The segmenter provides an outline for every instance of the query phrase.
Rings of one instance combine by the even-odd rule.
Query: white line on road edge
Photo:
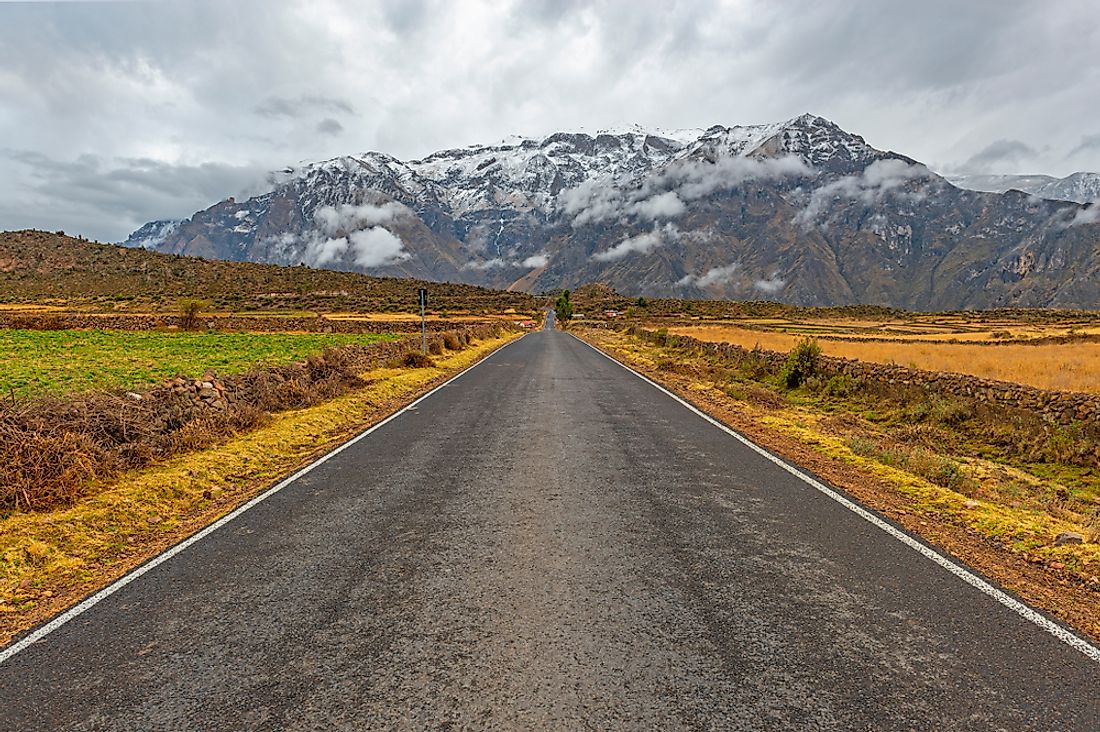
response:
[[[950,560],[907,533],[885,521],[873,513],[753,442],[743,435],[717,420],[656,382],[622,362],[576,336],[572,337],[678,402],[716,427],[732,436],[740,442],[896,539],[942,567],[970,585],[1085,655],[1094,661],[1100,662],[1100,649],[1046,617],[1026,604],[1012,597],[979,576]]]
[[[0,665],[35,642],[39,641],[146,573],[177,555],[260,503],[282,490],[316,468],[416,406],[504,349],[523,338],[526,334],[505,344],[415,400],[337,447],[267,490],[238,507],[228,514],[143,564],[63,613],[16,643],[0,651]]]

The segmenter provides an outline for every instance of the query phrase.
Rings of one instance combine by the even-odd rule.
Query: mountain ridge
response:
[[[409,162],[373,151],[285,169],[269,192],[240,203],[229,198],[181,222],[150,222],[126,241],[165,251],[228,259],[306,265],[539,291],[600,281],[632,295],[728,298],[770,297],[800,305],[867,303],[922,309],[1026,305],[1096,307],[1100,291],[1080,282],[1080,271],[1097,269],[1095,208],[1015,194],[965,191],[902,153],[880,150],[822,116],[804,114],[776,124],[715,126],[664,138],[637,126],[610,132],[558,132],[542,138],[513,137],[498,144],[448,149]]]

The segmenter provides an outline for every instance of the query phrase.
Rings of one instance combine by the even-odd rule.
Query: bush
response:
[[[434,339],[428,342],[428,350],[429,354],[436,355],[442,355],[443,351],[443,347],[442,340]]]
[[[788,388],[796,388],[803,384],[806,380],[816,375],[818,371],[821,354],[821,349],[815,340],[807,338],[798,344],[790,353],[780,375],[781,382]]]
[[[763,350],[758,342],[739,363],[739,367],[742,373],[749,379],[758,381],[768,374],[768,363]]]
[[[857,390],[858,385],[855,379],[849,375],[844,373],[838,373],[827,379],[815,376],[814,385],[816,391],[825,396],[844,398],[853,394]]]
[[[407,353],[403,360],[403,365],[412,368],[430,368],[436,365],[433,359],[429,356],[419,351],[412,351]]]
[[[443,345],[447,350],[458,351],[464,347],[459,336],[453,332],[448,332],[442,333]]]
[[[183,330],[193,331],[199,329],[201,313],[209,306],[205,301],[196,299],[186,299],[178,302],[179,322],[179,327]]]

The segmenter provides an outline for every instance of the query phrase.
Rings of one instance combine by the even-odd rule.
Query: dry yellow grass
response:
[[[953,372],[1018,383],[1046,389],[1100,393],[1100,343],[1083,342],[1028,345],[1018,344],[927,343],[913,340],[884,341],[861,341],[820,339],[819,343],[824,354],[879,363],[889,363],[932,371]],[[749,329],[731,326],[686,326],[669,328],[670,332],[713,342],[726,342],[750,348],[757,344],[767,350],[788,351],[806,335]]]

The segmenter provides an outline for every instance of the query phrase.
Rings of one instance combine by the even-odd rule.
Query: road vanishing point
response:
[[[1038,623],[925,554],[569,334],[549,329],[524,336],[201,537],[25,646],[9,648],[0,667],[0,730],[117,730],[121,731],[466,729],[643,730],[1100,730],[1100,669],[1095,648],[1045,619]]]

